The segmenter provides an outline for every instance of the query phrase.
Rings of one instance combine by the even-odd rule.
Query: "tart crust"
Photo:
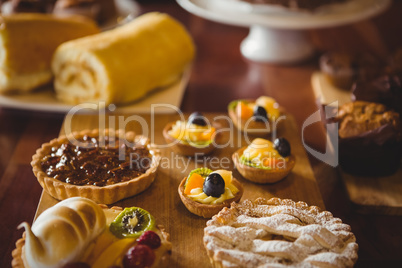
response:
[[[230,208],[225,208],[207,222],[203,239],[205,248],[213,267],[337,267],[353,267],[357,259],[358,245],[349,225],[342,223],[341,219],[333,217],[329,211],[321,211],[317,206],[309,206],[304,202],[295,202],[289,199],[272,198],[268,200],[263,198],[259,198],[253,202],[248,199],[240,203],[232,203]]]
[[[271,120],[268,121],[269,127],[267,127],[267,123],[265,122],[259,122],[252,120],[248,119],[246,120],[241,118],[236,115],[235,109],[231,109],[229,104],[228,112],[229,116],[236,127],[237,128],[241,131],[249,134],[258,135],[265,135],[277,131],[278,127],[280,127],[282,120],[278,120],[276,125],[275,123],[275,128],[273,128],[273,125]],[[238,101],[255,102],[255,100],[247,99],[243,99],[245,100],[240,100]],[[281,111],[281,115],[283,114],[282,109]]]
[[[291,171],[295,165],[296,159],[293,155],[289,156],[286,162],[286,168],[282,169],[274,169],[270,170],[266,169],[262,169],[246,165],[240,162],[239,158],[247,147],[243,147],[238,150],[232,155],[232,159],[237,169],[242,176],[247,179],[253,182],[263,184],[270,183],[274,183],[279,181],[286,177]]]
[[[214,138],[214,141],[207,146],[203,147],[195,147],[188,144],[181,143],[180,141],[174,138],[168,133],[172,128],[172,127],[175,123],[176,122],[171,122],[167,124],[163,130],[163,135],[167,143],[172,145],[170,148],[175,152],[181,155],[188,156],[193,156],[197,154],[200,155],[207,155],[211,153],[216,148],[215,143],[219,134],[217,132]]]
[[[152,267],[162,267],[160,268],[168,267],[168,263],[171,253],[172,245],[170,241],[170,234],[168,233],[163,225],[157,225],[157,229],[161,236],[161,247],[163,246],[166,251],[161,254],[159,259],[154,263]],[[25,266],[26,261],[25,258],[25,231],[21,238],[16,241],[16,246],[12,253],[13,258],[11,264],[12,268],[30,268],[27,266]],[[114,206],[109,210],[122,211],[123,209],[122,207]],[[103,208],[105,212],[109,209],[106,205],[98,204]]]
[[[203,204],[195,201],[188,197],[184,193],[184,187],[187,177],[185,177],[181,182],[178,189],[178,192],[183,203],[188,210],[192,213],[196,215],[201,216],[205,218],[210,218],[224,208],[229,206],[233,202],[238,202],[241,198],[243,194],[244,190],[242,185],[239,181],[232,177],[232,182],[235,187],[239,190],[235,195],[235,197],[227,200],[220,204]]]
[[[63,200],[70,197],[79,196],[88,198],[100,204],[111,204],[125,198],[133,196],[145,190],[151,185],[155,178],[160,159],[160,152],[154,148],[154,145],[150,144],[148,138],[141,135],[137,135],[133,132],[126,132],[119,130],[105,129],[104,136],[108,136],[124,138],[130,142],[140,142],[144,145],[146,145],[152,154],[152,161],[148,170],[143,174],[128,181],[116,183],[111,185],[104,186],[80,185],[75,185],[63,182],[48,176],[42,170],[41,165],[41,161],[50,151],[52,147],[57,146],[74,138],[79,139],[86,135],[94,136],[98,137],[100,133],[98,128],[94,130],[86,130],[79,132],[74,132],[67,136],[62,136],[42,145],[42,147],[37,150],[35,155],[33,155],[31,165],[33,169],[33,173],[44,190],[53,197],[59,200]]]

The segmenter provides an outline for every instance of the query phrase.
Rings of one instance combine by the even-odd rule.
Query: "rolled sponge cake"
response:
[[[21,13],[17,14],[0,16],[0,93],[11,91],[18,92],[23,92],[30,91],[40,86],[48,83],[52,81],[51,60],[54,52],[59,45],[64,42],[73,39],[97,33],[100,31],[94,21],[78,16],[60,17],[48,14]]]
[[[112,30],[67,42],[61,45],[55,52],[52,63],[52,69],[55,75],[55,87],[57,98],[66,103],[75,104],[86,102],[105,102],[106,105],[111,103],[120,104],[131,102],[141,98],[154,89],[165,86],[176,80],[193,59],[195,54],[195,48],[192,39],[182,24],[177,21],[167,14],[152,12],[143,15],[126,24]]]

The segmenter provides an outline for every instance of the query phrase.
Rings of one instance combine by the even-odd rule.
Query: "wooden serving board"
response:
[[[223,169],[233,170],[232,153],[240,147],[247,145],[252,138],[248,142],[244,135],[239,132],[231,125],[228,119],[216,121],[227,131],[222,132],[222,144],[226,144],[225,148],[216,150],[209,156],[195,159],[176,155],[168,148],[161,149],[162,158],[155,181],[147,190],[136,196],[121,201],[114,204],[122,207],[139,206],[149,211],[155,218],[158,224],[163,224],[170,234],[173,248],[169,267],[209,267],[209,262],[203,244],[203,230],[206,225],[207,219],[199,217],[189,212],[182,203],[178,194],[178,187],[182,179],[193,169],[197,167],[208,167],[212,169]],[[234,176],[244,185],[244,194],[242,200],[249,199],[253,200],[259,197],[269,198],[273,197],[288,198],[298,201],[304,201],[310,205],[315,205],[324,209],[324,204],[308,159],[300,140],[296,125],[292,116],[286,114],[286,120],[278,134],[287,138],[292,146],[292,152],[296,158],[296,164],[290,175],[280,182],[269,185],[258,185],[247,181],[234,169]],[[108,115],[100,117],[96,115],[76,115],[71,118],[66,118],[60,134],[65,134],[66,132],[97,128],[101,126],[116,128],[124,128],[119,126],[119,122],[126,122],[125,131],[132,130],[139,134],[147,134],[153,143],[158,145],[165,144],[162,134],[163,127],[168,123],[179,119],[179,115],[142,115],[138,116],[122,115]],[[44,192],[38,206],[37,215],[49,207],[57,203],[57,201]],[[207,114],[206,116],[212,121],[219,114]],[[146,122],[147,127],[141,128],[140,121]]]
[[[391,215],[402,215],[402,167],[400,167],[396,173],[390,176],[378,177],[370,177],[356,176],[340,171],[341,177],[346,187],[350,200],[355,206],[357,211],[361,213],[371,213]]]
[[[340,175],[343,181],[350,200],[355,206],[357,211],[363,213],[374,213],[392,215],[402,215],[402,164],[398,171],[391,176],[379,177],[361,177],[351,175],[340,170]],[[312,75],[311,83],[316,97],[322,105],[328,105],[336,101],[340,107],[343,104],[351,101],[351,92],[337,88],[330,83],[321,72],[317,72]]]
[[[339,106],[351,101],[352,93],[349,91],[338,88],[331,84],[329,80],[325,76],[323,73],[317,71],[317,72],[313,73],[311,78],[311,82],[314,94],[321,104],[326,105],[333,105],[334,102],[337,102]]]

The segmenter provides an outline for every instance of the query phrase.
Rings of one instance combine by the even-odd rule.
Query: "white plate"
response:
[[[116,112],[127,113],[172,113],[177,112],[173,107],[180,107],[181,101],[190,76],[191,68],[188,68],[176,82],[169,86],[152,92],[140,100],[124,106],[118,106],[115,110]],[[75,107],[83,112],[96,112],[96,109],[82,109],[78,107],[99,107],[99,103],[76,106],[66,104],[56,99],[55,93],[52,88],[48,88],[25,94],[5,95],[0,95],[0,107],[5,107],[26,110],[31,110],[49,112],[53,112],[66,113]],[[158,108],[152,109],[152,104],[158,104]]]
[[[215,21],[233,25],[244,26],[257,25],[285,29],[305,29],[337,26],[354,22],[373,16],[385,10],[390,4],[392,0],[353,0],[348,3],[340,5],[335,5],[330,8],[322,8],[317,12],[296,12],[282,9],[284,8],[269,6],[255,5],[244,2],[232,0],[176,0],[181,6],[190,12],[202,17]]]

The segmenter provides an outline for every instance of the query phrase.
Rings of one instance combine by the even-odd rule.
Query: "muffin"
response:
[[[339,109],[335,121],[339,123],[339,127],[338,131],[339,137],[339,159],[340,165],[344,171],[355,175],[370,176],[383,176],[393,174],[399,168],[401,154],[400,150],[401,138],[401,131],[399,114],[389,109],[383,104],[359,101],[344,104]]]

